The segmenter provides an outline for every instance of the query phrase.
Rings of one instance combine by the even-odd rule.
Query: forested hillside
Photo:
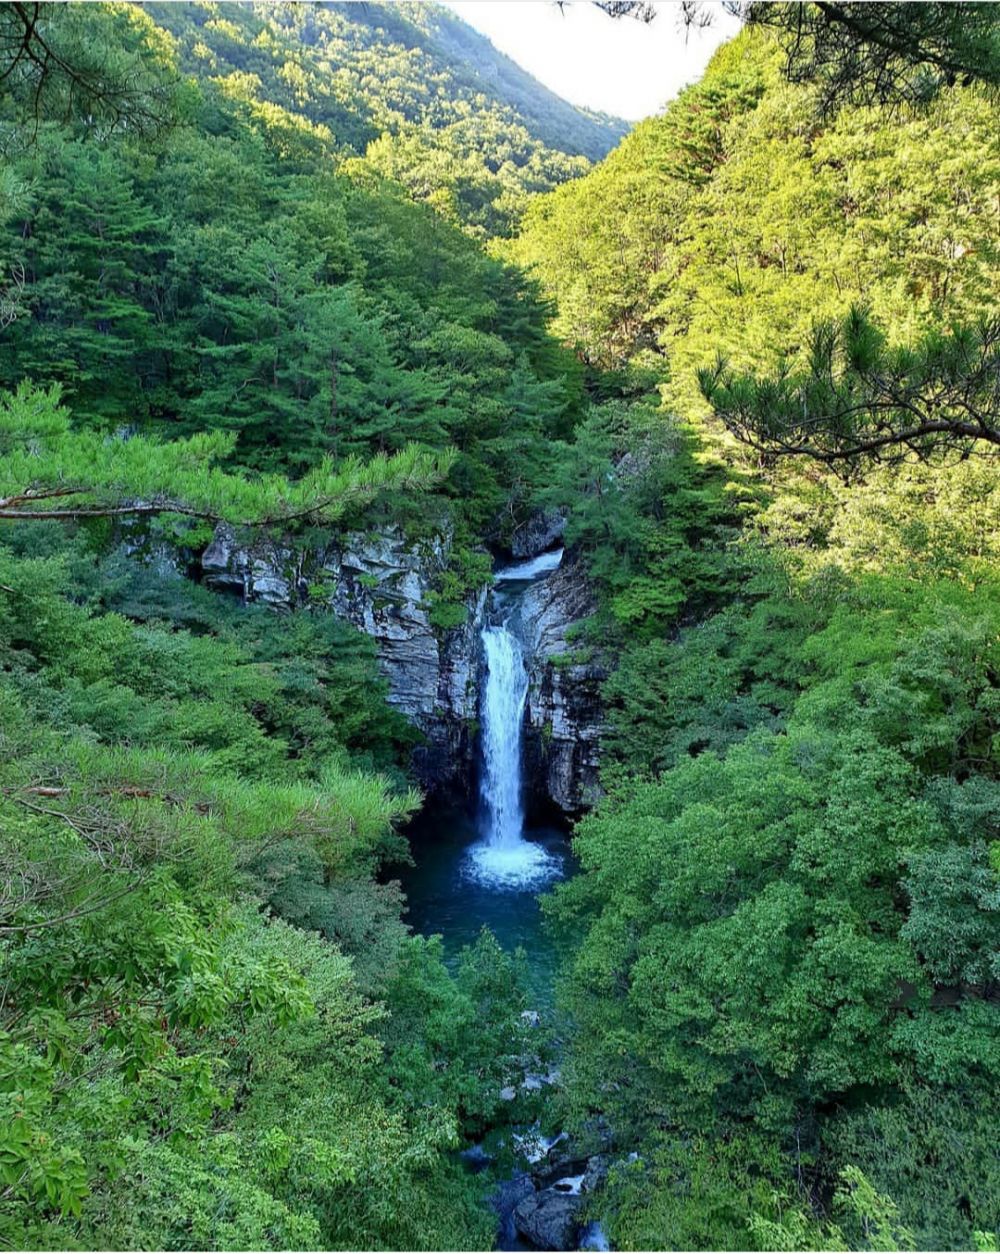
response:
[[[478,1248],[494,1239],[483,1183],[466,1174],[455,1152],[487,1124],[529,1117],[531,1105],[499,1098],[525,1048],[517,965],[488,938],[447,969],[438,943],[409,933],[398,888],[374,881],[381,863],[406,855],[397,830],[418,804],[407,769],[416,731],[388,707],[371,641],[321,608],[284,618],[210,593],[185,575],[219,519],[268,527],[272,535],[395,524],[418,543],[447,529],[454,561],[434,593],[436,620],[461,620],[461,595],[489,571],[478,537],[523,510],[549,437],[568,430],[581,393],[567,355],[544,332],[547,309],[518,271],[488,259],[460,229],[398,190],[339,174],[303,117],[262,109],[183,73],[174,41],[134,6],[53,6],[36,15],[11,5],[2,8],[3,258],[0,449],[0,1239],[9,1248]],[[267,23],[240,9],[225,24]]]
[[[499,1239],[490,1197],[505,1180],[539,1202],[570,1167],[557,1203],[569,1249],[594,1218],[618,1249],[996,1249],[1000,1222],[1000,461],[1000,13],[983,4],[744,6],[747,28],[662,115],[644,122],[588,174],[616,126],[558,104],[433,5],[5,5],[0,10],[0,1243],[10,1249],[487,1249]],[[573,829],[574,873],[545,897],[547,965],[560,964],[552,1013],[527,977],[539,953],[507,953],[488,931],[461,952],[409,928],[396,872],[417,809],[412,753],[422,733],[392,705],[376,648],[297,567],[277,608],[211,590],[202,557],[223,523],[236,542],[302,550],[390,534],[431,571],[418,612],[434,641],[482,627],[493,565],[531,528],[586,612],[544,664],[562,716],[580,674],[599,717],[602,796]],[[359,566],[354,583],[382,613],[381,583]],[[422,824],[444,848],[444,811],[429,810]],[[553,1133],[531,1162],[523,1134]]]
[[[210,428],[235,434],[231,464],[300,473],[323,458],[398,451],[412,441],[459,452],[438,506],[422,502],[414,512],[431,529],[454,511],[461,547],[496,517],[511,488],[522,500],[532,490],[545,440],[567,430],[581,393],[568,356],[545,332],[546,309],[519,271],[490,260],[457,228],[395,189],[333,172],[325,148],[311,149],[307,134],[268,118],[262,128],[227,94],[179,76],[173,46],[142,12],[116,13],[113,36],[133,44],[146,73],[160,83],[157,107],[169,114],[153,143],[101,142],[83,126],[72,128],[41,121],[5,166],[10,190],[4,204],[12,300],[18,312],[0,343],[0,383],[11,388],[26,378],[59,385],[81,421],[107,431],[122,425],[171,437]]]
[[[508,234],[531,196],[581,174],[606,153],[627,129],[621,121],[576,108],[550,92],[447,9],[430,3],[282,4],[150,3],[143,8],[178,40],[182,69],[242,106],[251,127],[286,131],[288,139],[343,158],[364,158],[361,169],[394,181],[479,237]]]
[[[627,1248],[995,1248],[1000,1202],[1000,1165],[991,1126],[1000,1072],[1000,798],[997,718],[1000,468],[996,459],[1000,113],[982,85],[946,88],[924,103],[820,108],[821,82],[787,82],[788,49],[768,31],[751,29],[720,51],[702,81],[633,133],[592,175],[533,203],[512,253],[559,303],[555,328],[603,373],[605,393],[560,459],[562,482],[549,495],[571,508],[569,532],[602,590],[602,608],[579,645],[618,660],[605,692],[610,718],[605,800],[576,832],[583,872],[557,891],[548,909],[556,925],[582,929],[584,940],[564,974],[563,996],[574,1025],[567,1062],[566,1111],[583,1122],[599,1109],[641,1158],[611,1174],[612,1239]]]

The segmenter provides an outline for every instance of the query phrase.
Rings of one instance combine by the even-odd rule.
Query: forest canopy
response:
[[[410,933],[397,885],[376,880],[383,863],[407,856],[400,830],[419,805],[409,764],[418,733],[390,704],[371,640],[320,607],[287,617],[229,600],[187,577],[218,519],[283,533],[393,524],[419,538],[451,526],[455,568],[443,571],[439,614],[460,617],[466,579],[483,578],[473,545],[509,499],[523,509],[547,437],[570,421],[581,390],[572,359],[545,332],[548,309],[518,272],[486,257],[463,231],[395,186],[337,171],[338,146],[306,116],[187,73],[181,43],[137,6],[16,6],[3,8],[0,209],[4,229],[0,465],[0,1241],[10,1248],[482,1248],[492,1243],[493,1215],[456,1153],[487,1126],[532,1117],[531,1099],[511,1107],[500,1098],[527,1046],[521,969],[488,935],[448,966],[439,942]],[[253,41],[271,20],[233,7]],[[338,13],[315,20],[354,29]]]
[[[436,5],[199,5],[3,5],[0,25],[0,1243],[14,1249],[490,1249],[498,1239],[492,1192],[533,1166],[515,1148],[527,1127],[587,1148],[575,1200],[619,1249],[997,1249],[1000,1180],[994,1112],[1000,1076],[1000,246],[1000,12],[983,4],[745,5],[746,28],[668,108],[621,138],[623,125],[560,102]],[[206,586],[200,562],[221,521],[268,544],[325,545],[386,534],[443,556],[422,611],[434,640],[469,631],[496,559],[532,521],[564,523],[564,568],[587,608],[546,673],[562,695],[585,673],[600,716],[601,795],[573,828],[575,871],[543,901],[557,977],[552,1009],[529,1001],[526,962],[486,932],[460,952],[410,929],[393,867],[406,858],[420,730],[393,704],[374,640],[332,612],[323,586],[276,608]],[[560,1057],[542,1084],[525,1080],[551,1042]]]
[[[598,1110],[639,1155],[612,1173],[605,1202],[611,1240],[623,1249],[995,1248],[1000,1206],[998,1159],[987,1126],[996,1090],[1000,922],[997,766],[998,377],[995,344],[998,281],[997,14],[979,5],[968,28],[969,73],[942,76],[918,101],[901,89],[938,57],[925,29],[946,38],[951,6],[769,6],[660,117],[645,121],[591,174],[534,201],[507,255],[524,265],[558,306],[554,328],[605,381],[547,495],[570,508],[567,537],[583,556],[601,600],[577,647],[609,661],[603,802],[576,828],[581,871],[546,904],[555,930],[580,939],[563,972],[562,1003],[574,1026],[566,1051],[563,1118],[584,1127]],[[865,47],[818,38],[824,11],[862,8],[877,26],[912,23],[886,93]],[[818,33],[803,39],[790,67],[787,17]]]

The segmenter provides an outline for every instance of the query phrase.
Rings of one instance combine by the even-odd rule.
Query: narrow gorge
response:
[[[572,763],[547,763],[545,751],[536,750],[536,771],[526,775],[527,745],[539,736],[529,717],[534,675],[545,674],[553,659],[538,652],[553,624],[552,607],[560,603],[560,593],[549,590],[563,568],[564,550],[558,547],[521,561],[500,566],[483,601],[479,674],[479,750],[475,773],[480,784],[472,808],[447,810],[432,798],[410,837],[416,866],[403,876],[412,922],[422,932],[440,934],[451,956],[473,940],[477,929],[488,926],[505,947],[522,949],[530,964],[529,977],[534,1005],[523,1014],[538,1033],[552,1006],[554,968],[552,940],[542,925],[538,893],[572,873],[573,865],[565,818],[559,815],[559,799],[574,795],[550,788],[576,779]],[[492,1193],[499,1224],[498,1249],[608,1249],[601,1224],[583,1219],[583,1207],[606,1177],[609,1160],[590,1139],[587,1152],[563,1132],[544,1137],[535,1123],[514,1129],[515,1167]],[[510,1102],[560,1083],[558,1052],[549,1047],[538,1053],[529,1048],[503,1098]],[[488,1136],[467,1153],[471,1165],[480,1167],[505,1159],[506,1134]],[[536,709],[546,699],[535,687]]]
[[[580,815],[596,801],[602,717],[599,688],[605,672],[599,663],[575,660],[571,633],[596,607],[582,564],[570,558],[561,563],[560,524],[543,518],[523,529],[513,548],[520,561],[500,570],[496,591],[481,587],[465,600],[465,622],[454,628],[435,627],[431,609],[435,584],[448,564],[451,548],[447,535],[417,546],[396,529],[354,535],[313,548],[240,535],[223,525],[198,560],[197,571],[208,586],[230,592],[248,603],[262,603],[284,612],[307,605],[323,607],[368,635],[375,643],[379,665],[388,683],[388,701],[412,722],[423,737],[412,758],[416,777],[427,794],[472,799],[476,790],[479,725],[486,645],[482,630],[514,587],[524,593],[517,607],[521,654],[526,674],[524,767],[530,812],[566,820]]]

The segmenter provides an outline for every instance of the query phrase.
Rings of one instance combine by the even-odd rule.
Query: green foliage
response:
[[[911,1250],[915,1248],[913,1234],[900,1223],[898,1207],[891,1198],[878,1193],[859,1168],[847,1167],[843,1172],[833,1198],[834,1213],[845,1218],[843,1226],[834,1222],[820,1222],[804,1207],[780,1206],[780,1218],[772,1219],[762,1213],[752,1214],[749,1226],[758,1248],[772,1250],[832,1250],[857,1249],[887,1251]],[[775,1201],[780,1203],[784,1200],[776,1196]]]
[[[184,101],[184,91],[177,78],[173,43],[137,6],[111,3],[88,10],[72,4],[45,11],[38,5],[10,4],[0,12],[0,75],[5,84],[5,106],[0,114],[0,123],[6,131],[17,111],[36,126],[44,118],[67,120],[92,136],[103,139],[126,130],[153,135],[169,124]]]
[[[856,3],[816,5],[756,4],[747,5],[750,22],[775,28],[784,34],[787,76],[794,82],[815,82],[820,88],[820,104],[826,111],[846,103],[901,105],[924,104],[945,86],[980,82],[995,89],[1000,83],[1000,27],[988,3],[941,3],[931,1],[914,10],[893,2],[874,10]]]
[[[161,639],[164,624],[194,635],[202,652],[221,659],[217,672],[207,675],[205,692],[217,696],[234,678],[222,668],[231,659],[247,677],[245,691],[251,712],[272,738],[283,743],[292,758],[286,768],[311,777],[329,760],[348,761],[361,767],[398,774],[400,754],[415,742],[416,731],[386,703],[387,683],[377,670],[374,645],[370,639],[325,611],[305,609],[290,615],[277,615],[262,606],[239,606],[192,583],[171,568],[131,561],[118,552],[102,560],[96,569],[92,565],[71,573],[78,592],[100,597],[100,605],[151,627],[150,638]],[[184,674],[191,674],[191,658],[182,656]],[[215,637],[219,644],[205,640],[206,634]],[[155,533],[145,538],[155,543]]]
[[[517,510],[539,481],[544,441],[565,431],[566,416],[580,400],[558,351],[544,333],[546,307],[521,275],[486,256],[455,228],[381,183],[365,188],[323,169],[296,173],[223,102],[224,127],[207,103],[189,124],[140,154],[125,139],[101,148],[48,126],[12,169],[24,191],[9,207],[7,258],[23,282],[16,299],[20,311],[0,343],[0,382],[16,389],[26,377],[61,385],[79,424],[94,428],[93,447],[103,460],[128,456],[103,438],[111,433],[193,439],[189,460],[224,459],[227,468],[287,475],[335,498],[359,477],[359,460],[378,478],[427,481],[417,467],[370,459],[406,455],[444,472],[455,460],[433,515],[457,514],[479,528],[512,497]],[[288,488],[279,518],[293,511],[296,492]]]
[[[702,82],[679,96],[661,117],[645,121],[593,173],[534,201],[510,255],[531,267],[560,307],[554,327],[596,363],[617,368],[631,361],[649,366],[651,350],[661,350],[667,361],[663,390],[668,403],[690,420],[705,411],[695,372],[712,366],[720,352],[737,373],[808,369],[812,324],[841,320],[854,304],[865,303],[894,346],[955,323],[973,325],[994,306],[997,260],[991,225],[998,166],[997,105],[974,88],[944,88],[926,109],[893,117],[876,108],[843,109],[825,121],[815,119],[815,89],[783,81],[781,45],[764,29],[750,30],[718,51]],[[690,163],[686,140],[699,134],[711,118],[715,138]],[[911,10],[898,8],[893,22],[910,24]]]
[[[581,873],[556,889],[545,910],[569,948],[559,994],[569,1024],[560,1112],[578,1127],[600,1114],[638,1160],[613,1169],[605,1201],[612,1238],[620,1248],[964,1249],[990,1242],[998,1208],[986,1113],[1000,1076],[996,990],[998,936],[996,462],[979,456],[995,425],[991,328],[997,257],[989,224],[997,153],[996,103],[975,89],[943,86],[919,113],[845,108],[823,117],[817,87],[784,81],[781,47],[760,29],[720,50],[703,81],[638,129],[592,174],[533,203],[508,254],[531,266],[559,307],[553,327],[604,375],[594,394],[618,397],[594,407],[565,451],[550,501],[569,509],[567,536],[578,548],[598,601],[584,638],[608,667],[602,801],[575,829]],[[718,415],[755,450],[741,449],[707,414],[697,372]],[[636,382],[658,378],[661,408],[635,399]],[[812,461],[773,457],[802,445],[821,455]],[[846,477],[825,469],[846,450]],[[922,6],[911,35],[936,13]],[[887,5],[874,20],[904,20]]]
[[[712,369],[698,371],[702,393],[730,432],[755,448],[770,455],[806,455],[824,462],[856,466],[864,460],[925,458],[940,450],[967,456],[971,450],[1000,444],[1000,421],[993,395],[1000,366],[1000,324],[986,319],[976,328],[952,327],[948,335],[935,330],[914,348],[889,349],[884,335],[859,307],[854,307],[840,325],[829,323],[815,325],[810,343],[808,374],[790,374],[783,370],[777,377],[764,379],[731,373],[721,358]]]
[[[610,1130],[616,1161],[598,1205],[619,1248],[985,1248],[1000,1226],[990,1103],[1000,1079],[1000,490],[994,461],[948,459],[930,429],[918,465],[851,457],[848,483],[815,462],[769,456],[818,439],[821,454],[915,445],[902,415],[978,423],[988,437],[996,244],[997,107],[985,92],[951,82],[934,31],[955,43],[955,7],[923,6],[911,29],[883,5],[877,20],[894,40],[881,60],[888,94],[932,96],[925,108],[816,110],[871,70],[873,40],[809,30],[807,84],[787,82],[786,52],[765,30],[749,31],[718,54],[704,81],[647,121],[599,169],[537,199],[520,238],[485,254],[471,237],[508,234],[528,198],[583,170],[609,124],[557,105],[503,59],[486,86],[483,42],[435,6],[103,6],[41,15],[40,36],[65,56],[40,66],[17,39],[22,6],[11,6],[1,38],[11,89],[0,106],[0,1242],[14,1248],[484,1248],[493,1240],[484,1180],[465,1171],[457,1150],[540,1115],[535,1099],[500,1100],[546,1046],[528,1032],[523,954],[506,955],[488,934],[447,964],[440,940],[412,936],[401,921],[399,887],[375,879],[382,862],[404,856],[397,828],[414,812],[403,763],[413,735],[386,705],[370,643],[328,617],[223,602],[179,573],[219,519],[286,526],[360,523],[360,512],[427,544],[450,535],[450,559],[430,597],[430,620],[442,632],[489,576],[481,543],[505,541],[530,507],[568,511],[567,540],[595,607],[567,655],[608,669],[605,796],[578,826],[579,871],[545,907],[564,953],[562,1086],[545,1117]],[[713,423],[697,381],[736,431],[762,446],[755,462]],[[977,5],[967,73],[990,80]]]
[[[646,1157],[616,1166],[609,1180],[610,1231],[618,1249],[664,1248],[667,1233],[671,1248],[735,1250],[789,1248],[768,1242],[755,1243],[748,1228],[748,1213],[762,1218],[778,1213],[772,1179],[780,1177],[781,1159],[762,1138],[749,1134],[722,1143],[695,1136],[658,1138]]]
[[[281,529],[360,525],[362,512],[421,541],[454,537],[431,612],[442,628],[489,572],[479,538],[502,514],[514,525],[545,475],[545,441],[568,435],[583,398],[579,374],[544,329],[549,309],[519,272],[485,255],[464,231],[378,176],[376,159],[348,173],[331,168],[379,135],[466,155],[468,191],[456,223],[508,226],[528,186],[550,186],[586,163],[546,146],[470,72],[445,72],[468,32],[439,10],[365,12],[204,7],[156,12],[178,38],[129,5],[40,14],[34,44],[18,45],[24,5],[5,14],[4,170],[0,171],[0,214],[5,236],[0,419],[0,759],[0,1244],[25,1248],[486,1248],[495,1234],[484,1183],[466,1172],[456,1152],[472,1136],[514,1117],[500,1097],[527,1049],[521,966],[485,935],[451,970],[439,944],[408,935],[398,886],[374,881],[382,861],[406,856],[398,830],[419,804],[404,770],[415,732],[387,705],[371,642],[318,609],[280,616],[217,598],[181,573],[220,519]],[[499,88],[541,124],[599,145],[606,124],[555,104],[510,65]],[[503,138],[510,152],[485,197],[483,150]],[[384,95],[369,72],[389,51],[406,72]],[[430,64],[450,89],[431,98],[420,76]],[[340,129],[353,116],[358,147]]]
[[[997,1082],[995,976],[997,926],[996,826],[995,584],[967,591],[952,583],[920,586],[868,576],[782,623],[793,666],[779,669],[784,686],[776,732],[762,718],[727,732],[711,683],[729,703],[768,654],[753,634],[781,605],[774,592],[747,617],[729,611],[673,643],[673,656],[710,695],[707,708],[692,694],[678,710],[670,701],[685,675],[660,679],[666,700],[636,696],[619,752],[613,795],[579,825],[575,845],[584,871],[556,892],[548,912],[585,937],[566,971],[565,995],[575,1026],[569,1060],[572,1110],[602,1109],[625,1137],[646,1136],[657,1126],[714,1128],[751,1117],[780,1144],[834,1102],[850,1108],[916,1083],[939,1086],[933,1100],[962,1106]],[[994,1225],[990,1184],[955,1167],[956,1188],[933,1213],[920,1221],[920,1244],[939,1247]],[[626,1238],[635,1244],[690,1243],[688,1210],[679,1216],[660,1199],[655,1239],[645,1229]],[[904,1225],[917,1226],[918,1195],[886,1171],[901,1158],[890,1146],[877,1182],[899,1206]],[[663,772],[650,783],[624,782],[624,767]],[[857,1140],[840,1160],[872,1173]],[[719,1219],[709,1244],[741,1244]],[[963,1195],[977,1197],[975,1219],[967,1222]],[[927,1136],[948,1139],[942,1113]],[[643,750],[635,746],[665,733],[666,740]],[[627,673],[613,690],[629,696]]]
[[[646,641],[725,593],[727,576],[718,554],[733,518],[725,496],[725,478],[719,466],[697,460],[693,433],[663,422],[650,404],[617,401],[594,407],[577,429],[573,443],[560,449],[555,480],[543,495],[543,499],[570,512],[565,538],[585,557],[589,573],[603,592],[607,618],[627,638]]]
[[[329,522],[385,491],[428,486],[448,471],[449,454],[438,457],[412,444],[393,457],[377,456],[364,464],[355,457],[338,464],[326,457],[315,469],[293,482],[281,475],[249,477],[225,472],[215,464],[232,452],[233,440],[222,431],[204,432],[170,443],[121,433],[109,437],[93,431],[73,431],[67,411],[59,405],[60,389],[56,384],[44,392],[22,383],[14,393],[0,393],[0,448],[4,453],[0,478],[0,519],[41,521],[58,518],[166,513],[261,525],[286,526],[302,521]]]
[[[489,582],[492,572],[492,562],[487,554],[459,549],[446,569],[440,573],[437,584],[428,598],[430,606],[429,619],[432,625],[439,630],[446,630],[460,626],[467,620],[466,598]]]
[[[921,1086],[904,1092],[896,1103],[846,1111],[831,1122],[828,1135],[829,1153],[834,1163],[855,1163],[875,1188],[893,1198],[913,1235],[917,1248],[977,1249],[976,1234],[996,1230],[1000,1209],[1000,1175],[991,1142],[988,1092],[972,1085],[966,1092],[943,1093],[938,1089]],[[842,1224],[854,1244],[864,1232],[856,1222]]]
[[[303,10],[258,4],[220,11],[211,3],[184,7],[149,3],[146,10],[176,38],[181,66],[211,89],[239,103],[250,125],[297,160],[314,161],[334,153],[347,156],[346,167],[356,175],[389,178],[477,236],[509,235],[531,195],[584,173],[626,130],[621,121],[571,106],[538,83],[451,12],[435,4],[371,4],[365,8],[329,6]]]
[[[409,937],[399,919],[400,897],[368,878],[383,857],[400,855],[393,827],[410,815],[418,798],[356,768],[379,750],[324,694],[324,685],[356,682],[386,729],[383,753],[392,753],[392,717],[380,711],[371,655],[322,622],[245,615],[175,577],[158,580],[115,559],[96,570],[86,546],[51,537],[49,524],[0,551],[0,750],[0,820],[5,838],[0,854],[0,1095],[6,1134],[0,1141],[0,1233],[13,1247],[272,1247],[483,1248],[493,1230],[479,1187],[452,1156],[464,1133],[507,1114],[498,1098],[524,1045],[523,996],[515,966],[485,937],[451,976],[436,945]],[[99,608],[97,596],[128,606],[140,623]],[[81,575],[76,602],[63,594],[73,568]]]
[[[457,1110],[463,1131],[477,1135],[496,1122],[505,1105],[500,1090],[522,1080],[531,1031],[521,1013],[525,1008],[523,951],[510,957],[485,928],[474,945],[462,951],[454,980],[445,975],[441,938],[413,938],[403,953],[385,994],[394,1014],[386,1034],[389,1077],[415,1105],[441,1099]]]

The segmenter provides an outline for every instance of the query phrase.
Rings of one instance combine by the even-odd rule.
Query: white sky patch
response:
[[[698,79],[718,45],[738,31],[739,22],[724,11],[718,0],[706,6],[714,11],[714,23],[705,29],[684,29],[680,19],[680,4],[659,0],[657,17],[649,25],[630,19],[611,19],[587,0],[573,0],[561,10],[554,0],[445,0],[446,5],[545,85],[574,104],[603,111],[635,121],[659,111],[684,86]]]

